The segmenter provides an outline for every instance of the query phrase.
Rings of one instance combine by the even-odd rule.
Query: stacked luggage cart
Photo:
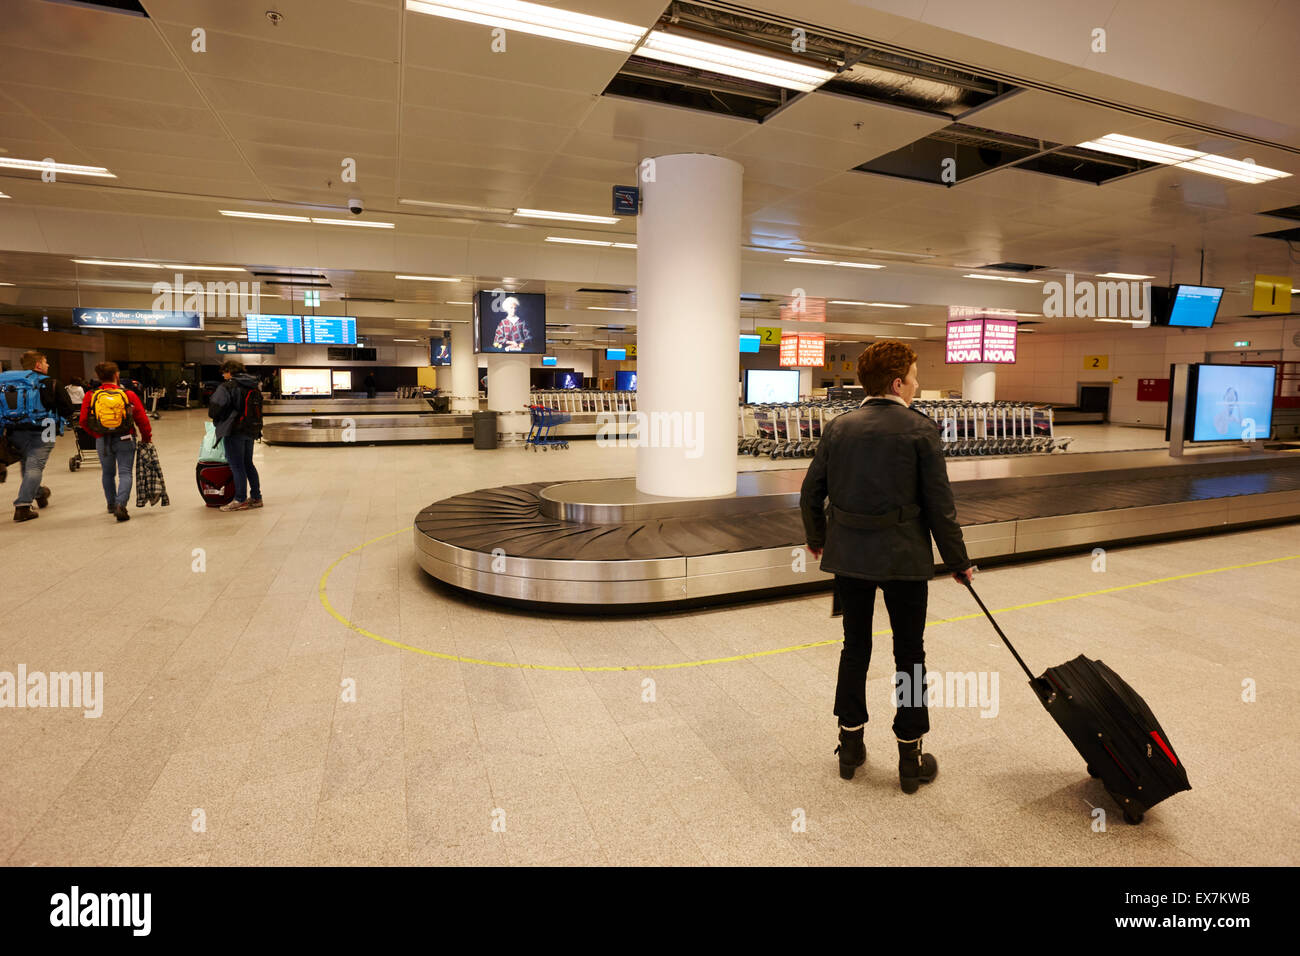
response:
[[[569,449],[568,439],[551,434],[551,429],[558,425],[566,424],[571,421],[571,414],[544,405],[534,404],[529,407],[531,423],[529,432],[525,439],[524,448],[531,447],[533,451],[545,451],[549,448]]]
[[[933,419],[939,425],[945,454],[951,456],[975,456],[1041,454],[1067,450],[1072,438],[1055,436],[1052,407],[1020,402],[977,402],[949,400],[945,401],[915,401],[911,407]]]
[[[928,416],[939,425],[944,453],[948,456],[976,456],[1042,454],[1066,450],[1072,438],[1055,436],[1052,407],[1014,402],[947,401],[913,401],[911,408]],[[777,404],[741,405],[739,412],[738,454],[784,458],[813,457],[825,425],[836,416],[860,406],[858,401],[821,401]]]
[[[534,404],[570,413],[626,412],[637,410],[636,397],[637,393],[633,391],[612,391],[578,390],[562,390],[536,391],[531,394]]]

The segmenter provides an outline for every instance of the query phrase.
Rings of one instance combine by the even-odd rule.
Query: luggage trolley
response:
[[[96,447],[96,441],[95,436],[86,431],[74,422],[73,427],[76,453],[69,460],[69,470],[73,472],[79,471],[85,462],[98,463],[99,459]]]
[[[539,405],[529,407],[531,426],[523,448],[531,446],[534,451],[540,450],[545,451],[549,448],[568,449],[569,443],[566,438],[551,435],[551,428],[571,421],[571,415],[552,408]]]

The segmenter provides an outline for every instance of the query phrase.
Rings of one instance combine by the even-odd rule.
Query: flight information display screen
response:
[[[248,342],[260,343],[294,344],[303,342],[301,321],[299,316],[293,315],[251,314],[246,316]]]
[[[356,345],[356,321],[355,317],[337,316],[307,315],[301,317],[303,342],[309,344]]]

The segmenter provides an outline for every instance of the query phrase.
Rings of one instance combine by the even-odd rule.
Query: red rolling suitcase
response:
[[[1122,808],[1126,822],[1140,824],[1146,810],[1175,793],[1191,789],[1185,769],[1165,732],[1142,697],[1106,664],[1082,656],[1047,670],[1035,679],[969,582],[968,589],[1029,678],[1030,686],[1085,760],[1089,774],[1100,778],[1111,797]]]
[[[220,462],[207,462],[199,461],[196,465],[196,480],[199,492],[208,507],[221,507],[234,499],[235,491],[233,475],[228,464]]]

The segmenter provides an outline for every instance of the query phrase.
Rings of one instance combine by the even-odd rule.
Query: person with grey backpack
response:
[[[253,447],[262,434],[262,396],[258,379],[246,372],[243,363],[228,359],[221,368],[224,381],[216,389],[209,404],[209,416],[215,424],[215,436],[223,442],[226,458],[231,470],[235,487],[235,499],[220,507],[221,512],[233,512],[263,507],[260,476],[253,461]]]

